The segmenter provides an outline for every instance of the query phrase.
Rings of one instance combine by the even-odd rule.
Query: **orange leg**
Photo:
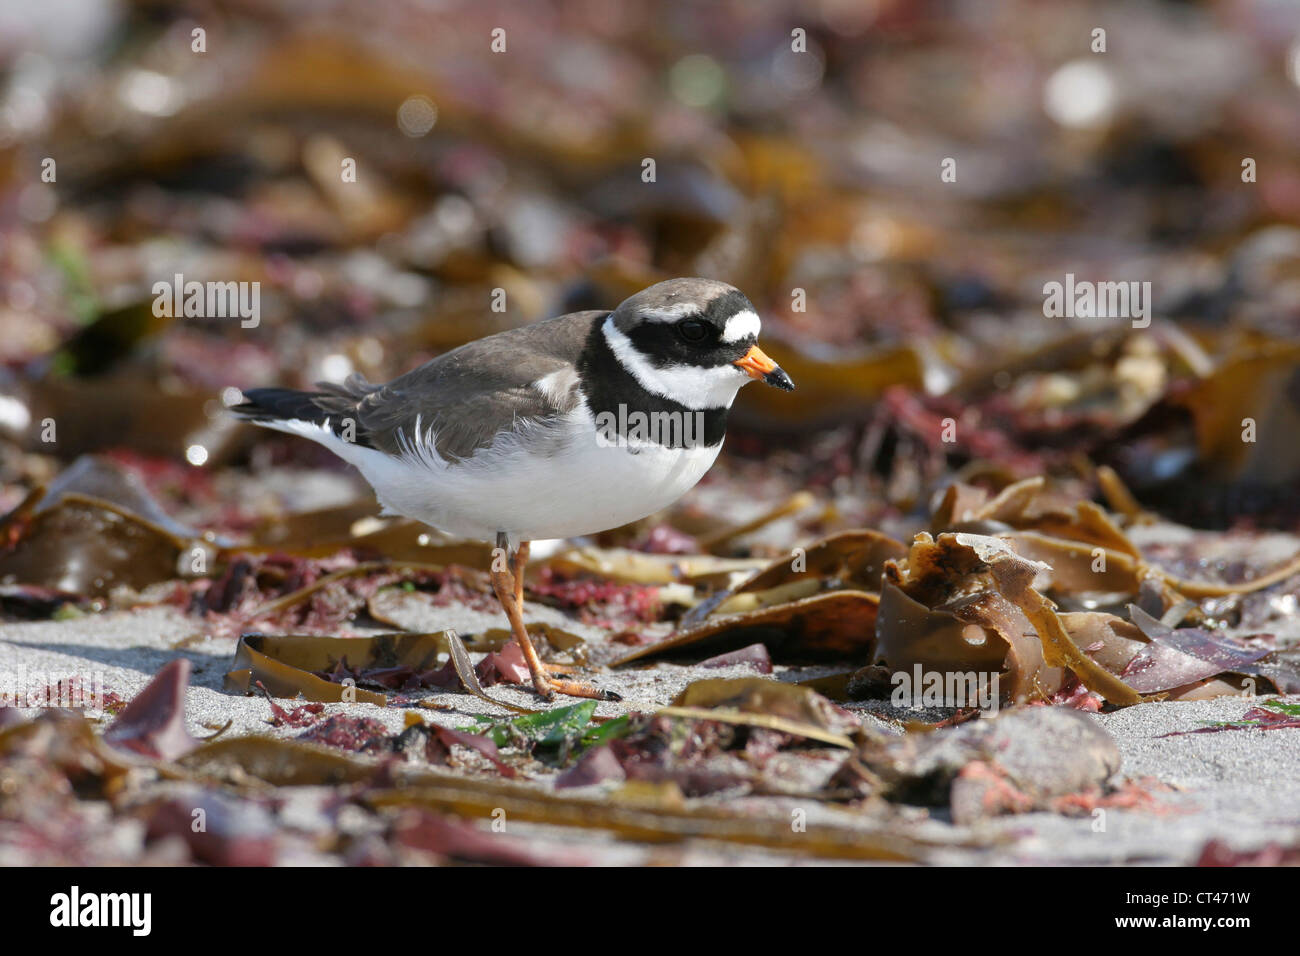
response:
[[[490,574],[494,590],[508,617],[514,635],[521,648],[538,694],[549,702],[556,692],[569,696],[603,700],[621,700],[620,696],[612,692],[602,690],[586,683],[555,677],[552,671],[540,658],[526,629],[523,618],[523,600],[524,572],[529,552],[529,542],[520,542],[516,552],[510,559],[513,572],[493,569]],[[508,543],[504,534],[498,534],[497,547],[508,550]]]

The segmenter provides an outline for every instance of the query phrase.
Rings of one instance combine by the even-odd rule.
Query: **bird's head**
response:
[[[756,310],[743,293],[726,283],[700,278],[680,278],[660,282],[626,299],[605,320],[603,335],[618,359],[646,389],[693,409],[729,407],[740,387],[755,379],[788,391],[795,387],[790,378],[757,344],[761,323]]]

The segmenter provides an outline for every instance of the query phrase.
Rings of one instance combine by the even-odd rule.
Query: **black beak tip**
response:
[[[767,384],[781,389],[787,391],[793,391],[795,387],[794,383],[785,371],[778,367],[763,376],[763,381]]]

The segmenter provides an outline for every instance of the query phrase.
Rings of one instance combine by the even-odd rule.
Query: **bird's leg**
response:
[[[530,542],[522,541],[517,544],[517,549],[513,559],[515,579],[515,596],[522,613],[526,566],[529,558],[530,548]],[[548,675],[553,686],[560,683],[579,687],[583,685],[558,679],[553,675],[560,674],[573,673],[575,669],[571,666],[552,663],[541,665]],[[601,692],[597,691],[598,699],[611,699],[608,692]],[[571,693],[561,689],[561,693]],[[595,687],[589,690],[596,691]]]
[[[490,575],[495,592],[509,620],[515,638],[519,644],[533,679],[535,689],[539,695],[548,700],[553,699],[554,693],[547,678],[546,669],[539,657],[524,624],[522,598],[523,562],[518,559],[522,555],[526,560],[528,544],[521,542],[518,553],[511,559],[515,570],[499,569],[497,555],[493,557]],[[505,533],[497,533],[497,548],[508,554],[508,541]]]
[[[519,541],[513,560],[515,583],[515,594],[516,600],[522,608],[524,591],[525,571],[530,552],[530,541]]]
[[[555,692],[570,696],[603,700],[621,700],[617,694],[597,688],[589,684],[555,677],[541,660],[526,629],[523,618],[523,597],[524,571],[529,552],[529,542],[520,542],[514,555],[510,557],[511,570],[498,570],[494,560],[491,576],[494,589],[509,619],[514,636],[519,644],[533,679],[535,689],[544,699],[551,700]],[[498,534],[496,546],[508,552],[508,542],[504,534]]]

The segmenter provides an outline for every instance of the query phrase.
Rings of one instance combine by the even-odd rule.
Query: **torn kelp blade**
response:
[[[745,613],[711,618],[698,627],[674,635],[663,641],[637,649],[615,662],[612,666],[619,666],[639,660],[669,655],[702,659],[720,653],[739,649],[753,643],[764,643],[775,661],[869,659],[874,647],[878,594],[844,589]]]
[[[945,546],[950,538],[959,546],[970,549],[986,564],[1000,593],[1023,612],[1033,626],[1042,643],[1044,660],[1050,667],[1069,667],[1087,688],[1112,703],[1124,706],[1142,702],[1141,696],[1121,679],[1098,664],[1076,645],[1059,618],[1052,603],[1031,586],[1042,567],[1039,563],[1025,560],[1010,549],[1006,542],[994,537],[966,534],[940,535],[940,544]]]
[[[887,664],[891,672],[913,675],[918,667],[924,672],[947,674],[999,675],[1001,696],[1015,702],[1049,698],[1063,686],[1064,670],[1046,665],[1041,644],[1021,611],[998,592],[990,590],[961,598],[932,609],[909,597],[898,587],[889,583],[882,593],[873,663]]]
[[[1011,631],[1011,626],[998,626],[993,636],[988,633],[994,629],[991,609],[987,623],[977,624],[970,613],[959,617],[957,612],[975,600],[989,602],[998,595],[987,592],[969,596],[947,606],[929,607],[906,594],[903,589],[893,584],[887,584],[882,592],[877,623],[877,642],[871,662],[887,664],[893,671],[911,672],[916,664],[927,670],[996,672],[1001,670],[1009,648],[1006,641],[997,639],[999,634]]]
[[[340,638],[311,635],[268,635],[252,633],[241,636],[232,668],[226,675],[226,689],[246,694],[259,685],[274,697],[301,698],[316,702],[358,702],[386,706],[388,695],[356,686],[356,680],[364,680],[373,672],[376,683],[396,670],[409,671],[412,678],[419,680],[440,668],[440,662],[447,654],[462,682],[471,693],[504,708],[525,714],[536,711],[492,698],[481,687],[464,644],[453,630],[419,634],[390,634],[356,638]],[[321,672],[333,672],[352,681],[351,685],[320,677]]]
[[[1046,489],[1045,480],[1039,477],[1011,484],[988,502],[980,489],[958,484],[950,485],[934,511],[933,522],[935,534],[965,522],[994,522],[1007,527],[998,533],[1023,558],[1045,564],[1051,583],[1046,589],[1054,593],[1138,594],[1144,582],[1156,580],[1170,599],[1214,597],[1254,592],[1300,573],[1300,554],[1270,569],[1253,580],[1234,584],[1178,579],[1157,566],[1146,563],[1140,551],[1102,508],[1088,501],[1067,505]]]
[[[1201,628],[1170,628],[1134,605],[1129,605],[1129,612],[1133,622],[1150,640],[1131,660],[1123,672],[1124,679],[1131,686],[1144,693],[1170,690],[1225,673],[1254,674],[1258,672],[1255,662],[1272,653],[1272,649],[1247,648],[1230,643]]]
[[[916,642],[906,632],[910,618],[921,639],[934,629],[940,650],[954,647],[961,638],[972,644],[971,656],[976,654],[971,632],[957,632],[952,624],[928,617],[931,611],[961,606],[961,596],[974,597],[993,590],[1031,623],[1041,650],[1042,670],[1069,667],[1088,688],[1114,704],[1127,705],[1141,701],[1141,695],[1080,650],[1056,613],[1053,604],[1032,587],[1035,580],[1050,568],[1017,554],[1002,537],[966,533],[943,533],[936,539],[923,532],[915,537],[906,561],[887,563],[885,581],[900,592],[887,608],[882,606],[881,622],[904,629],[891,638],[890,647],[905,649]],[[1023,662],[1030,662],[1029,647],[1022,642],[1024,627],[1008,626],[1000,632],[1007,639],[1015,638]],[[913,651],[908,653],[922,669],[945,670],[945,660],[927,661],[925,653]],[[990,668],[1001,649],[995,646],[988,651]],[[890,660],[891,670],[898,666]]]
[[[180,556],[193,543],[177,537],[171,532],[112,503],[70,491],[46,509],[38,506],[39,498],[26,500],[20,507],[30,510],[27,515],[10,514],[0,526],[0,541],[7,537],[14,539],[13,545],[0,554],[0,578],[11,577],[15,580],[77,594],[102,595],[121,585],[139,589],[154,583],[180,577]]]
[[[1100,665],[1113,673],[1122,674],[1135,655],[1149,644],[1149,640],[1136,625],[1116,615],[1100,611],[1061,612],[1057,615],[1077,645],[1087,650],[1088,655]]]
[[[179,540],[195,539],[202,536],[201,531],[173,519],[152,494],[142,479],[113,460],[101,455],[82,455],[61,471],[49,482],[36,510],[43,511],[53,506],[66,494],[78,494],[114,505],[161,528]]]
[[[310,635],[269,635],[250,633],[241,636],[231,670],[226,676],[227,689],[248,694],[259,682],[272,696],[293,698],[300,694],[308,701],[331,702],[350,700],[384,706],[388,701],[386,695],[324,679],[318,675],[346,665],[348,676],[374,670],[405,668],[416,674],[437,669],[439,658],[449,652],[449,631],[421,634],[391,634],[359,638],[340,638]]]
[[[310,673],[289,666],[245,646],[241,655],[248,666],[233,669],[225,674],[225,689],[231,692],[249,694],[259,687],[274,697],[295,699],[299,697],[311,702],[349,702],[368,703],[383,707],[387,705],[387,695],[345,684],[329,681]]]
[[[981,501],[981,490],[958,483],[949,487],[937,508],[932,519],[936,533],[953,529],[951,525],[974,521],[997,522],[1018,530],[1030,530],[1055,538],[1103,548],[1140,561],[1141,553],[1104,510],[1090,501],[1070,501],[1048,489],[1046,479],[1039,476],[1010,484],[991,500]]]
[[[254,650],[292,667],[311,672],[330,671],[346,657],[350,668],[361,670],[377,668],[407,667],[415,671],[423,671],[439,666],[439,659],[445,660],[449,647],[449,630],[428,633],[396,633],[354,638],[311,635],[270,635],[250,632],[242,635],[236,650],[235,667],[243,666],[242,652],[245,648]]]
[[[1099,545],[1067,540],[1030,530],[1006,532],[1002,536],[1022,558],[1046,565],[1048,570],[1044,572],[1049,583],[1046,588],[1055,594],[1139,594],[1145,575],[1155,575],[1160,580],[1157,569],[1149,569],[1140,561],[1123,552],[1110,550]]]
[[[687,612],[682,621],[684,627],[694,627],[714,613],[735,613],[753,608],[738,606],[741,595],[754,595],[756,607],[778,602],[766,600],[766,594],[779,593],[783,589],[808,588],[804,593],[789,592],[786,599],[806,596],[827,589],[848,589],[879,592],[885,560],[905,557],[907,548],[900,542],[875,530],[859,529],[834,534],[797,549],[793,555],[774,561],[734,588],[716,594]]]

